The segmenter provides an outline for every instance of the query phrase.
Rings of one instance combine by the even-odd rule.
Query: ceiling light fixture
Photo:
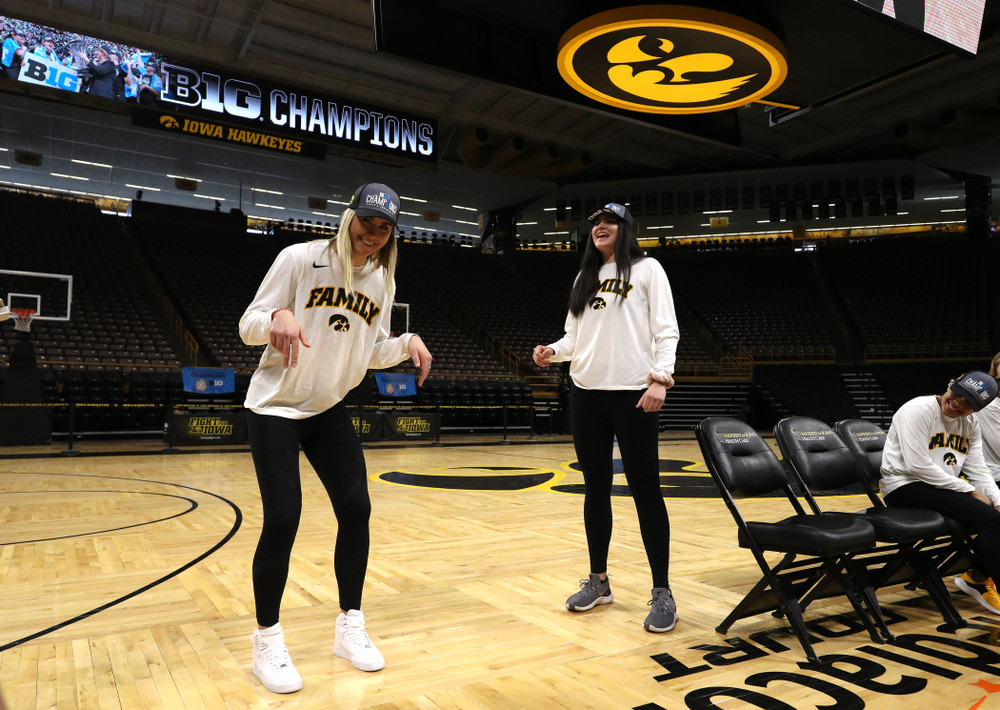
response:
[[[114,167],[109,164],[100,163],[82,160],[76,159],[71,159],[71,162],[79,164],[89,165],[99,167],[110,169]]]

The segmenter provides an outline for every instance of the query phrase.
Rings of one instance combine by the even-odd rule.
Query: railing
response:
[[[909,360],[938,359],[982,359],[987,361],[992,357],[993,351],[988,343],[969,343],[947,344],[921,344],[869,346],[865,348],[865,357],[867,361],[886,361]]]
[[[562,382],[562,377],[559,375],[533,375],[523,377],[524,382],[530,387],[533,393],[540,391],[557,395]]]
[[[166,364],[139,364],[133,361],[124,363],[117,359],[113,360],[106,358],[98,358],[97,361],[57,359],[52,359],[42,356],[36,356],[36,362],[39,367],[50,367],[54,365],[66,366],[70,368],[83,367],[96,367],[120,369],[126,375],[133,370],[148,370],[152,369],[181,371],[182,365]],[[10,366],[7,356],[0,356],[0,366]]]
[[[748,379],[752,378],[754,359],[749,350],[740,345],[735,355],[728,354],[721,358],[719,366],[720,377],[727,378]]]
[[[753,359],[758,362],[781,363],[802,362],[825,363],[832,363],[836,361],[836,350],[831,346],[756,346],[747,349],[752,353]]]
[[[134,240],[126,238],[126,243],[149,289],[159,305],[164,316],[173,329],[178,340],[184,345],[189,361],[197,366],[200,346],[193,334],[188,329],[173,303],[160,279],[149,265],[145,256],[140,250]],[[122,232],[127,232],[122,222]]]

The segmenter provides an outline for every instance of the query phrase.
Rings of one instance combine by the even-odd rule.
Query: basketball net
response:
[[[21,309],[10,309],[10,312],[13,318],[16,331],[25,332],[30,332],[30,327],[32,319],[35,314],[35,311],[30,309]]]

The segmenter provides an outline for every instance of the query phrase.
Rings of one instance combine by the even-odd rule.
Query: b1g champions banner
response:
[[[322,144],[332,144],[433,163],[437,161],[437,120],[400,112],[213,68],[199,66],[181,59],[166,57],[148,50],[7,17],[0,19],[0,35],[5,34],[0,57],[0,77],[65,91],[88,94],[153,110],[132,112],[135,125],[176,130],[203,137],[313,157],[323,157]],[[188,121],[162,113],[178,113],[193,117]],[[288,136],[298,140],[284,140],[272,134]],[[233,130],[228,124],[242,126],[245,130]]]
[[[160,97],[161,107],[184,111],[193,111],[271,131],[296,134],[311,140],[345,145],[367,150],[404,156],[423,161],[435,162],[437,158],[437,128],[435,120],[403,114],[300,89],[283,86],[262,80],[221,73],[217,70],[198,69],[165,60],[161,68],[164,87]]]

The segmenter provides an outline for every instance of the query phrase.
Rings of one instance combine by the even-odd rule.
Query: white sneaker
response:
[[[269,691],[276,693],[293,693],[303,688],[303,681],[291,661],[280,623],[266,629],[257,629],[252,633],[253,653],[252,672]]]
[[[358,669],[364,671],[377,671],[385,668],[385,661],[382,655],[371,641],[365,629],[364,613],[359,610],[349,610],[346,614],[342,613],[337,618],[336,625],[334,651],[335,655],[349,660]]]

